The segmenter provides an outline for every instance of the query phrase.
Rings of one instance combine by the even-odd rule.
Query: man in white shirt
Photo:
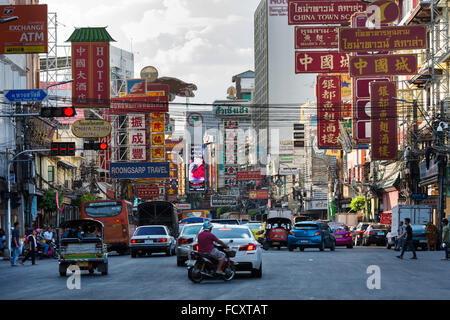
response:
[[[46,240],[50,240],[50,242],[53,238],[53,232],[51,227],[50,226],[44,234],[44,239]]]

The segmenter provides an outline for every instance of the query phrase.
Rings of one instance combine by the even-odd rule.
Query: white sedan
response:
[[[262,275],[262,251],[261,246],[255,238],[248,226],[244,225],[233,225],[213,224],[212,233],[236,252],[236,256],[231,259],[235,262],[236,271],[250,271],[254,277],[260,278]],[[198,250],[198,242],[196,237],[193,244],[194,250]],[[188,265],[193,265],[196,261],[189,260]]]
[[[132,258],[136,258],[137,255],[142,256],[146,254],[150,255],[155,252],[161,252],[166,253],[167,257],[175,254],[176,242],[174,238],[170,235],[170,231],[166,226],[160,225],[148,225],[138,227],[133,235],[130,240],[130,249]]]

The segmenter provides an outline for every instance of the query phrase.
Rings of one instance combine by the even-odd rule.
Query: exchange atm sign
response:
[[[47,45],[48,40],[47,25],[47,4],[41,5],[4,5],[0,6],[0,54],[16,54],[39,53],[47,53],[48,48]]]

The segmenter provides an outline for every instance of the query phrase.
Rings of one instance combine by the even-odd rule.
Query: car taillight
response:
[[[315,234],[315,236],[319,236],[323,233],[321,231],[317,231]]]
[[[199,249],[199,245],[197,244],[193,246],[193,250],[196,251],[200,250]]]
[[[360,231],[357,232],[359,233],[364,233],[365,231],[364,230],[360,230]]]
[[[131,243],[135,244],[136,243],[144,243],[144,240],[142,239],[133,239],[132,238]]]
[[[290,230],[289,235],[295,235],[293,231],[291,231]]]
[[[375,235],[375,232],[371,231],[368,233],[371,235]]]
[[[250,244],[242,246],[239,249],[239,251],[252,251],[256,250],[257,246],[254,244]]]
[[[347,233],[349,234],[346,236],[351,237],[354,235],[352,233]]]
[[[178,244],[180,245],[192,243],[193,239],[191,238],[179,238],[178,240]]]
[[[165,238],[161,238],[163,239],[159,239],[159,242],[167,242],[167,239]]]

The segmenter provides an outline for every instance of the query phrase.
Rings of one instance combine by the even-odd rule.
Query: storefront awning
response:
[[[57,163],[57,165],[66,166],[64,167],[71,168],[77,168],[77,166],[69,162],[63,160],[59,160]]]

